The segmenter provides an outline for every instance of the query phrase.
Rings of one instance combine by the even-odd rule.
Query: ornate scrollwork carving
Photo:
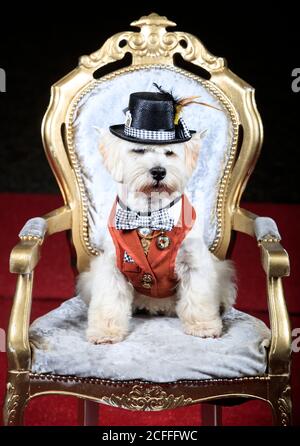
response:
[[[6,394],[3,413],[4,415],[4,425],[18,425],[22,424],[22,420],[24,408],[28,400],[29,396],[29,376],[28,372],[23,372],[9,372],[8,376],[8,380],[6,388]]]
[[[88,69],[93,68],[98,68],[110,62],[122,59],[128,52],[132,54],[134,65],[159,63],[172,65],[173,61],[173,55],[177,53],[181,54],[184,59],[198,65],[211,72],[222,69],[225,64],[224,59],[212,55],[196,37],[188,33],[180,32],[168,32],[166,28],[175,26],[177,24],[165,18],[153,13],[148,16],[143,16],[138,20],[131,23],[131,25],[140,28],[140,32],[125,32],[116,34],[106,41],[104,45],[98,50],[90,55],[81,57],[80,61],[80,65]]]
[[[85,55],[81,57],[79,61],[79,65],[87,69],[100,67],[109,63],[122,59],[125,55],[127,51],[126,47],[121,47],[120,44],[124,39],[126,41],[131,33],[129,32],[116,34],[107,40],[101,48],[93,53],[89,55]]]
[[[192,398],[185,398],[184,395],[176,396],[172,394],[167,394],[161,386],[155,385],[150,386],[140,385],[134,385],[131,392],[127,395],[126,394],[118,395],[113,394],[110,396],[105,396],[100,399],[107,404],[112,406],[134,410],[153,411],[165,410],[166,409],[171,409],[193,403]]]
[[[8,425],[12,425],[14,424],[18,406],[19,405],[20,397],[16,389],[16,386],[14,385],[10,382],[8,382],[7,385],[6,406],[6,418],[7,416],[6,424]]]
[[[282,426],[289,426],[291,423],[291,389],[290,385],[287,385],[283,391],[279,399],[278,400],[278,407],[280,415],[280,422]]]

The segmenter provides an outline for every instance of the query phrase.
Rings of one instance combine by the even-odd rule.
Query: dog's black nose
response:
[[[150,172],[154,180],[159,181],[163,179],[166,175],[166,169],[163,167],[158,166],[150,169]]]

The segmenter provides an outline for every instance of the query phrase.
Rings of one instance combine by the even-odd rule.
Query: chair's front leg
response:
[[[38,262],[40,257],[40,250],[45,236],[57,232],[70,228],[71,213],[68,207],[63,207],[50,213],[43,218],[32,219],[27,222],[19,234],[21,240],[13,249],[10,258],[10,272],[18,274],[16,289],[9,324],[7,339],[8,369],[7,389],[4,407],[4,423],[7,425],[17,425],[22,424],[24,409],[29,398],[29,372],[31,368],[31,350],[29,340],[29,328],[32,298],[32,290],[34,269]]]
[[[287,253],[279,242],[281,238],[276,224],[271,218],[259,217],[242,209],[238,209],[235,214],[233,220],[233,227],[234,229],[256,237],[261,253],[262,266],[266,274],[269,314],[271,329],[271,344],[269,349],[268,374],[271,380],[268,401],[272,407],[274,423],[276,425],[287,426],[291,424],[291,416],[292,410],[290,386],[290,366],[291,344],[291,334],[290,323],[283,290],[282,281],[282,277],[289,276],[289,258]]]
[[[18,276],[16,290],[10,317],[7,339],[8,366],[10,371],[19,371],[30,370],[31,358],[31,353],[28,330],[31,310],[32,296],[33,272],[25,274],[21,274]]]
[[[289,376],[290,372],[291,334],[289,318],[286,306],[282,282],[282,277],[289,276],[289,256],[280,243],[281,238],[276,223],[272,219],[265,217],[259,217],[243,209],[238,208],[235,213],[233,219],[233,229],[256,237],[261,253],[262,266],[266,274],[268,304],[272,338],[269,353],[269,364],[268,373],[272,375],[282,375]]]
[[[24,410],[29,398],[29,371],[12,371],[8,373],[6,394],[3,409],[3,420],[5,426],[19,426],[23,424],[23,420]]]
[[[262,259],[262,264],[266,274],[268,298],[268,302],[270,321],[272,336],[269,352],[269,373],[273,375],[284,374],[289,375],[290,371],[291,337],[291,332],[290,323],[283,290],[282,281],[282,277],[289,275],[289,261],[287,253],[277,241],[261,241],[260,244]]]
[[[291,339],[291,331],[289,318],[285,301],[281,278],[269,277],[267,280],[269,313],[272,336],[269,352],[269,373],[274,375],[283,374],[289,375],[290,371]]]
[[[271,387],[270,391],[269,400],[269,404],[271,405],[273,413],[273,424],[277,426],[290,426],[292,423],[292,413],[291,390],[289,376],[281,378],[276,386]]]
[[[25,407],[29,398],[29,372],[31,364],[31,353],[28,330],[31,310],[32,292],[33,272],[25,274],[18,275],[16,290],[8,328],[7,345],[8,364],[9,370],[7,380],[6,396],[3,408],[3,417],[5,425],[23,425],[23,415]]]

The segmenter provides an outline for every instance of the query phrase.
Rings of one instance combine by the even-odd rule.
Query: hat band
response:
[[[171,131],[155,131],[149,130],[139,129],[125,125],[124,127],[124,131],[125,135],[140,139],[149,140],[166,141],[175,139],[175,130]]]

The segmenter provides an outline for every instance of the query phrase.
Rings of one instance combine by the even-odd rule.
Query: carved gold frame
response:
[[[254,236],[255,215],[239,207],[241,196],[259,155],[263,133],[260,118],[255,105],[254,89],[229,70],[223,58],[213,56],[195,36],[182,32],[169,32],[166,28],[176,24],[154,13],[132,23],[141,32],[125,32],[114,35],[95,53],[81,58],[79,66],[52,87],[51,101],[43,122],[42,131],[46,155],[58,182],[65,202],[64,206],[44,216],[47,223],[47,236],[60,231],[71,230],[73,242],[76,250],[78,271],[82,271],[86,266],[91,255],[96,254],[89,245],[87,226],[87,206],[84,196],[84,188],[80,181],[80,167],[73,149],[72,108],[84,90],[94,83],[93,73],[102,66],[121,59],[129,52],[132,56],[132,64],[126,69],[134,70],[144,66],[159,65],[175,69],[173,57],[177,52],[187,61],[208,71],[211,77],[207,84],[229,102],[234,126],[243,126],[243,139],[239,153],[236,157],[237,132],[232,144],[232,150],[220,184],[217,209],[217,216],[220,223],[218,240],[212,249],[220,258],[225,258],[233,229]],[[54,393],[72,395],[114,406],[135,410],[162,410],[205,401],[210,402],[218,400],[225,404],[227,399],[238,398],[242,401],[251,398],[258,398],[266,401],[272,406],[275,424],[287,425],[291,422],[290,377],[290,362],[291,340],[289,321],[282,285],[282,277],[289,275],[289,261],[287,253],[276,239],[265,239],[260,244],[262,265],[266,273],[268,302],[272,337],[268,357],[268,368],[264,376],[227,379],[159,383],[140,381],[119,381],[31,373],[31,351],[28,334],[32,297],[32,287],[34,270],[39,260],[43,239],[23,239],[13,250],[10,259],[10,271],[19,275],[11,314],[7,340],[8,363],[9,367],[6,398],[4,408],[4,420],[7,425],[21,424],[24,409],[28,401],[37,396]]]

